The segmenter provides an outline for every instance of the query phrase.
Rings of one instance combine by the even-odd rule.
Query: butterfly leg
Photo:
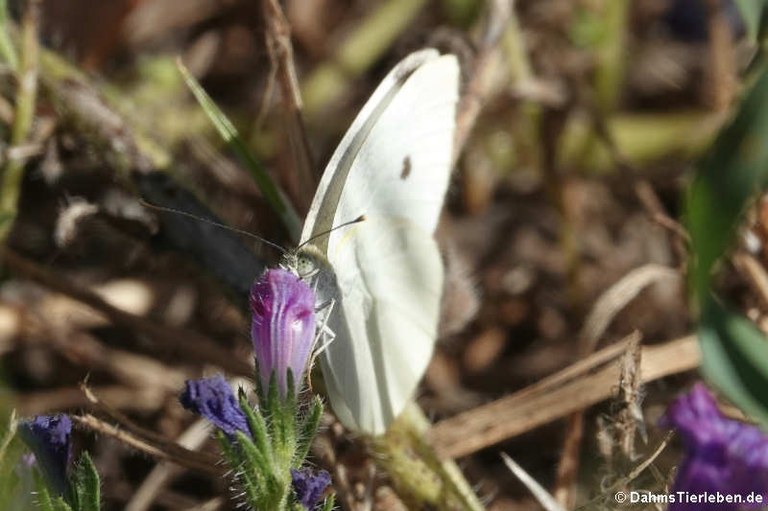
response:
[[[322,318],[316,330],[314,342],[315,348],[312,353],[308,367],[311,369],[314,366],[317,356],[321,354],[328,345],[334,340],[336,336],[332,329],[328,325],[328,320],[335,304],[335,300],[331,299],[316,308],[316,312],[323,312]],[[311,371],[307,371],[307,381],[309,389],[312,390],[310,374]]]
[[[328,325],[328,321],[336,304],[336,300],[332,298],[315,308],[317,313],[323,313],[321,321],[317,330],[317,337],[316,342],[322,339],[322,343],[319,349],[315,349],[315,356],[319,355],[336,337],[335,333],[333,331]]]

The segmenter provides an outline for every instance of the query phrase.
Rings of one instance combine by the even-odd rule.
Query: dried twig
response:
[[[499,43],[509,20],[512,15],[512,7],[511,2],[504,0],[494,0],[491,4],[487,19],[487,24],[480,51],[470,74],[471,79],[462,95],[458,108],[454,146],[453,162],[457,160],[472,130],[483,107],[496,83],[495,79],[500,67]],[[517,25],[511,25],[509,29],[518,29]]]
[[[184,450],[179,451],[177,445],[163,436],[159,434],[141,427],[136,424],[125,415],[103,400],[99,398],[97,394],[84,383],[80,387],[92,408],[107,416],[120,425],[120,427],[135,435],[146,439],[168,451],[186,454]]]
[[[648,264],[631,271],[602,294],[595,303],[582,328],[579,339],[579,351],[582,356],[586,356],[593,352],[613,318],[644,289],[651,284],[661,280],[675,278],[679,275],[675,270],[658,265]],[[554,494],[558,501],[566,508],[571,509],[575,504],[576,494],[574,488],[578,474],[579,460],[584,427],[584,411],[580,410],[569,416],[558,468]],[[629,345],[629,349],[636,349],[640,338],[634,338]]]
[[[313,171],[314,166],[301,112],[302,106],[301,94],[297,79],[290,36],[290,26],[277,0],[263,0],[262,6],[266,22],[266,44],[272,64],[276,71],[277,79],[280,86],[285,122],[289,144],[295,165],[295,171],[288,183],[297,193],[300,210],[306,211],[313,196],[319,177]]]
[[[225,470],[216,466],[217,458],[193,451],[185,449],[177,445],[175,449],[169,449],[169,442],[162,445],[156,445],[130,432],[124,431],[118,427],[103,421],[90,414],[74,415],[72,417],[75,422],[94,431],[111,437],[130,447],[156,458],[171,461],[192,470],[208,475],[219,477],[224,477]]]
[[[715,111],[723,111],[728,109],[735,96],[737,89],[736,61],[732,33],[728,17],[725,11],[725,2],[718,0],[706,0],[708,15],[709,51],[709,61],[707,67],[707,79],[705,83],[709,85],[707,98]]]
[[[613,395],[622,370],[617,361],[626,349],[627,340],[597,352],[592,356],[536,384],[533,390],[527,389],[437,423],[430,433],[431,441],[441,457],[461,457],[531,430],[537,427],[599,402]],[[642,361],[640,369],[641,382],[645,382],[696,368],[700,362],[700,355],[696,337],[689,336],[659,345],[643,347],[641,351]]]
[[[635,479],[651,465],[665,449],[671,440],[674,434],[673,432],[669,432],[650,455],[631,470],[627,476],[617,481],[609,487],[603,489],[600,495],[594,499],[581,505],[578,509],[580,510],[595,509],[595,505],[607,495],[610,495],[612,499],[616,491],[625,489],[629,483]]]
[[[580,341],[583,345],[581,349],[583,355],[592,353],[614,317],[621,311],[647,287],[656,283],[672,279],[679,279],[679,274],[677,270],[656,264],[646,264],[631,271],[615,283],[598,298],[584,323],[579,335]]]

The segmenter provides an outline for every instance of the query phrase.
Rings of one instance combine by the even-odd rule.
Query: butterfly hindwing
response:
[[[335,410],[345,424],[355,429],[375,434],[382,433],[410,399],[431,358],[436,332],[443,276],[440,254],[434,239],[413,223],[373,218],[353,227],[335,249],[333,256],[342,306],[331,314],[328,325],[338,337],[326,347],[320,360],[324,375]],[[350,416],[344,418],[339,402]],[[362,338],[366,342],[348,342]]]
[[[450,175],[459,74],[455,56],[441,56],[434,50],[426,50],[409,55],[385,78],[358,115],[329,162],[314,199],[302,233],[302,241],[364,215],[366,220],[312,240],[324,260],[318,262],[318,270],[334,274],[323,274],[320,294],[333,299],[334,305],[326,324],[336,337],[322,352],[320,359],[332,406],[338,417],[346,426],[371,434],[382,433],[411,399],[432,355],[436,335],[443,278],[442,262],[433,234],[440,215]]]

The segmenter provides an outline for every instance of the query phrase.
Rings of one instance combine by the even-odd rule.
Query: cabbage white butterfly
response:
[[[412,396],[431,358],[436,337],[443,282],[443,263],[434,236],[450,176],[459,76],[458,59],[429,48],[407,56],[382,81],[350,127],[326,167],[303,228],[299,252],[283,263],[310,281],[316,291],[318,304],[325,304],[323,321],[332,339],[325,344],[319,358],[332,407],[344,426],[369,434],[381,434],[402,411]],[[365,220],[318,237],[334,227],[363,216]]]

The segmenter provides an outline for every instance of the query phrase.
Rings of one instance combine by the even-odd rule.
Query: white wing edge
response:
[[[300,243],[304,243],[315,234],[331,228],[336,207],[343,188],[343,184],[360,147],[365,140],[369,132],[393,97],[412,73],[427,62],[441,57],[436,49],[428,48],[410,54],[398,63],[386,76],[372,94],[350,126],[327,164],[303,226]],[[331,189],[335,191],[335,197],[327,195]],[[325,243],[321,240],[317,245],[325,249]],[[337,185],[332,189],[331,184]]]

